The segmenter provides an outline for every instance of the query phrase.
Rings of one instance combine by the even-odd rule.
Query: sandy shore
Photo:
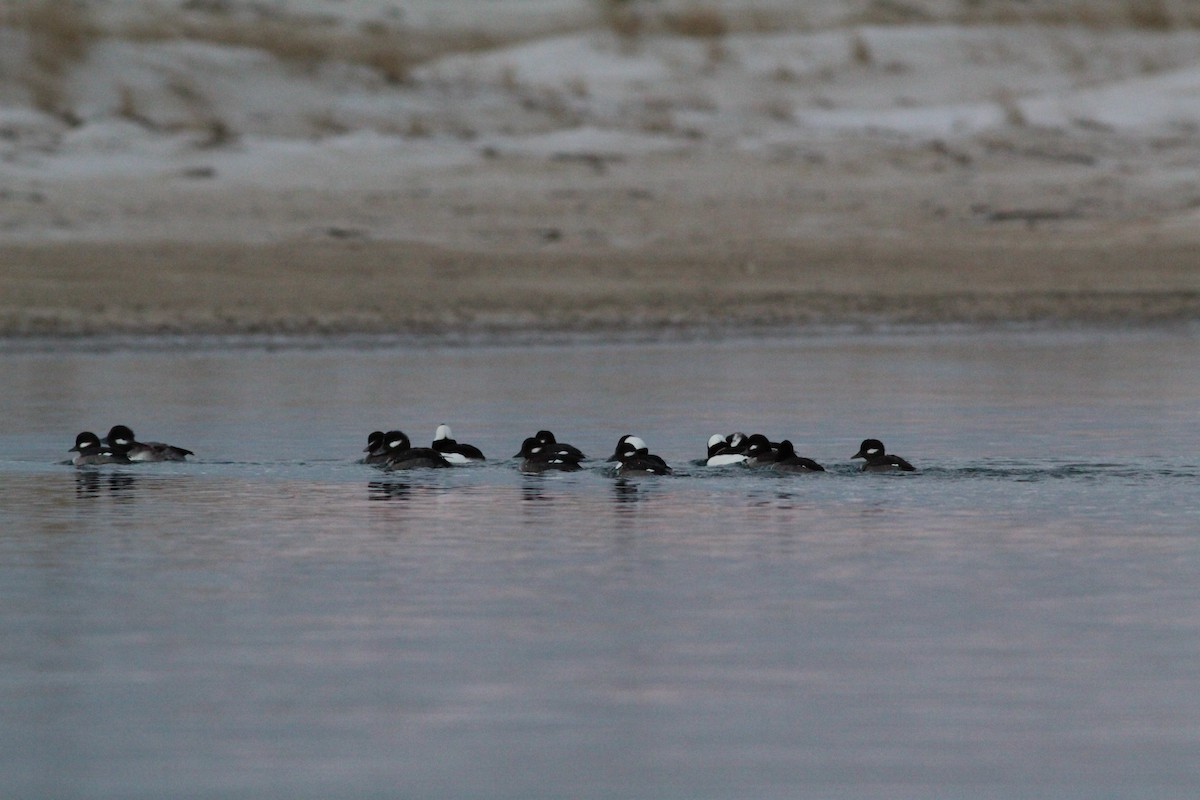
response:
[[[962,241],[926,249],[920,242],[811,245],[776,243],[723,256],[699,252],[580,255],[545,253],[485,255],[403,243],[287,243],[264,245],[53,245],[4,249],[3,259],[21,266],[6,276],[0,328],[5,335],[77,335],[119,333],[424,333],[520,330],[595,331],[719,325],[794,327],[840,325],[1048,323],[1146,324],[1200,319],[1200,293],[1194,273],[1195,245],[1167,244],[1147,253],[1143,248],[1037,237],[1015,243]]]
[[[1013,156],[964,170],[874,168],[782,163],[718,153],[627,158],[607,165],[491,158],[444,175],[407,180],[416,190],[382,194],[371,187],[324,192],[268,191],[221,178],[144,181],[140,194],[124,184],[118,196],[137,196],[145,209],[132,217],[112,204],[103,180],[43,187],[36,211],[70,229],[75,220],[111,221],[110,234],[0,243],[0,332],[8,336],[220,332],[364,333],[520,330],[622,330],[717,324],[779,326],[1026,322],[1139,324],[1200,319],[1196,214],[1187,195],[1173,201],[1133,180],[1103,180],[1087,168],[1051,166]]]
[[[665,327],[1035,323],[1136,325],[1200,320],[1200,92],[1199,31],[1187,21],[1124,15],[1069,24],[940,24],[934,14],[884,26],[867,17],[829,24],[733,26],[733,32],[620,39],[603,26],[431,58],[390,83],[373,67],[316,57],[301,65],[277,43],[254,51],[229,38],[231,11],[214,10],[192,39],[135,37],[118,27],[60,58],[50,96],[20,75],[35,59],[38,37],[9,31],[11,69],[0,76],[0,336],[183,333],[359,333],[660,330]],[[385,6],[362,2],[353,8],[382,13]]]

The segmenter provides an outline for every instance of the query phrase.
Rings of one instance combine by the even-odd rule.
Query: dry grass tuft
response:
[[[25,34],[28,45],[28,70],[21,78],[36,108],[72,122],[75,116],[69,105],[63,83],[68,69],[86,59],[90,46],[99,34],[86,7],[71,0],[32,0],[6,9],[5,21],[8,26]]]
[[[996,100],[1004,114],[1005,122],[1010,126],[1020,128],[1028,127],[1028,119],[1019,104],[1018,98],[1010,91],[1004,90],[998,93]]]
[[[706,74],[711,74],[719,65],[729,62],[731,58],[730,51],[723,41],[719,39],[709,39],[705,49],[705,62],[703,70]]]
[[[780,83],[795,83],[800,81],[801,77],[799,73],[792,67],[784,64],[780,64],[770,71],[769,76],[770,80]]]
[[[717,9],[705,7],[694,7],[681,12],[665,14],[663,18],[663,24],[667,31],[677,35],[695,38],[719,38],[725,36],[729,31],[729,23],[725,16]]]
[[[590,88],[586,80],[580,76],[575,76],[565,81],[565,88],[568,93],[575,98],[584,99],[588,98],[591,93]]]
[[[641,35],[645,29],[645,18],[630,0],[600,0],[600,12],[603,23],[619,37],[626,40],[635,38]]]
[[[852,37],[850,41],[850,61],[858,66],[869,67],[875,62],[874,56],[869,44],[861,33],[857,32]]]
[[[679,10],[662,10],[650,8],[650,4],[631,0],[597,0],[602,22],[620,38],[628,40],[650,33],[664,33],[692,38],[713,39],[724,37],[731,31],[730,20],[719,10],[710,6],[696,5]]]
[[[385,35],[370,36],[361,49],[355,49],[348,53],[343,53],[342,60],[353,60],[378,72],[388,84],[401,84],[407,82],[414,63],[410,50],[399,42]]]
[[[83,60],[99,32],[93,23],[86,7],[70,0],[33,0],[16,6],[8,15],[10,26],[25,32],[28,37],[31,63],[37,68],[50,75],[60,75],[70,66]]]
[[[1132,26],[1139,29],[1157,31],[1171,31],[1175,26],[1171,14],[1164,0],[1136,0],[1129,3],[1128,10],[1129,21]]]
[[[1032,24],[1062,27],[1079,27],[1098,30],[1133,29],[1158,32],[1200,27],[1200,7],[1190,0],[1175,2],[1168,0],[1061,0],[1051,3],[1020,3],[980,0],[964,0],[962,9],[956,14],[951,15],[950,20],[963,24]]]
[[[920,23],[929,22],[933,20],[930,14],[918,6],[894,0],[873,0],[856,21],[860,24],[883,25],[890,25]]]
[[[767,100],[762,107],[762,113],[770,119],[780,122],[793,122],[795,118],[795,110],[794,105],[791,100],[783,97],[774,97]]]
[[[138,102],[135,91],[128,85],[123,83],[118,85],[118,102],[114,112],[119,117],[152,130],[157,129],[158,125],[143,112]]]
[[[260,50],[295,68],[310,72],[329,62],[339,62],[367,67],[375,71],[389,84],[407,83],[413,67],[424,61],[450,53],[484,51],[505,43],[483,32],[470,30],[423,32],[378,22],[365,23],[356,29],[346,29],[327,18],[288,15],[280,12],[264,13],[251,19],[216,11],[185,14],[162,12],[144,17],[139,23],[116,34],[126,39],[151,42],[183,39],[216,45]]]
[[[230,146],[237,142],[239,137],[236,131],[232,130],[224,120],[214,117],[201,122],[200,128],[202,133],[201,138],[194,144],[199,149],[217,149]]]
[[[346,134],[351,131],[351,127],[340,121],[335,110],[331,109],[325,109],[309,115],[307,119],[308,124],[314,135],[318,139]]]
[[[404,135],[408,138],[428,138],[432,136],[434,132],[432,123],[426,118],[420,115],[415,115],[409,119],[407,127],[404,131]]]

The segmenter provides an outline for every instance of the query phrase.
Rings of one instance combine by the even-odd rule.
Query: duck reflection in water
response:
[[[626,506],[630,504],[637,504],[643,499],[636,481],[631,481],[623,478],[619,478],[613,482],[613,501],[619,506]]]
[[[381,481],[370,481],[368,485],[368,501],[407,501],[411,499],[412,491],[411,484],[403,482]]]
[[[553,502],[553,496],[546,494],[544,490],[545,485],[545,481],[540,473],[527,473],[523,475],[524,479],[521,485],[521,499],[523,503],[528,503],[545,504]]]
[[[76,473],[76,484],[75,493],[77,498],[82,499],[97,498],[105,494],[110,494],[117,500],[125,502],[134,500],[137,484],[137,477],[125,472],[111,472],[87,469]]]

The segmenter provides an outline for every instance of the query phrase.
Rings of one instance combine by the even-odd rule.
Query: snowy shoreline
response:
[[[1046,2],[1028,19],[997,25],[999,3],[971,3],[980,22],[962,25],[963,4],[931,0],[910,4],[908,19],[891,19],[874,3],[815,3],[800,20],[783,3],[631,4],[647,16],[644,32],[622,36],[595,2],[494,0],[482,16],[477,5],[316,0],[287,5],[288,16],[263,3],[147,3],[95,0],[88,6],[107,29],[34,81],[34,32],[13,24],[0,30],[0,331],[8,334],[231,329],[389,331],[439,324],[486,326],[497,313],[518,327],[583,325],[646,329],[726,308],[731,325],[811,318],[805,298],[831,296],[820,322],[859,324],[861,298],[888,297],[899,307],[927,302],[929,322],[1113,320],[1119,324],[1190,318],[1200,285],[1189,249],[1200,236],[1200,32],[1190,18],[1167,25],[1125,3],[1093,3],[1077,22],[1045,23],[1056,9],[1080,13],[1078,4]],[[406,66],[394,81],[379,63],[285,58],[279,19],[338,36],[436,35],[448,51]],[[159,8],[154,35],[114,35],[146,8]],[[521,305],[522,291],[566,310],[548,321]],[[728,29],[682,28],[687,9],[708,13]],[[426,304],[373,297],[378,291],[424,293]],[[165,22],[187,18],[191,34],[170,36]],[[254,286],[287,286],[280,304]],[[338,281],[359,281],[360,309]],[[884,313],[884,322],[905,321],[915,312]],[[270,29],[276,41],[246,37]]]

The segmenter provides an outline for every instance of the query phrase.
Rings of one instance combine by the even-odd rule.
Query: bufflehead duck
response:
[[[746,459],[745,451],[747,438],[745,434],[738,432],[724,436],[715,433],[708,441],[707,456],[705,462],[705,466],[722,466],[745,463]]]
[[[861,466],[861,471],[889,471],[893,470],[908,471],[915,471],[915,467],[903,458],[898,456],[886,453],[883,443],[876,439],[867,439],[862,442],[859,451],[851,459],[862,458],[866,460]]]
[[[124,454],[117,452],[115,448],[104,445],[96,434],[89,431],[78,433],[75,441],[75,445],[67,451],[77,453],[70,462],[76,466],[96,465],[105,464],[128,464],[132,463]]]
[[[605,462],[618,462],[623,453],[635,451],[640,448],[647,448],[646,443],[641,438],[631,434],[627,434],[620,437],[615,447],[612,455]]]
[[[617,475],[644,474],[652,474],[661,475],[672,474],[672,470],[661,457],[649,453],[648,448],[643,440],[636,436],[626,435],[619,440],[613,455],[607,461],[616,461],[620,463],[615,471]]]
[[[159,442],[137,442],[133,430],[123,425],[116,425],[111,428],[104,441],[117,452],[126,456],[130,461],[139,462],[185,461],[187,455],[195,455],[190,450]]]
[[[790,440],[784,439],[779,445],[775,462],[772,464],[772,468],[778,471],[803,472],[825,471],[823,466],[811,459],[797,455]]]
[[[570,457],[578,461],[587,459],[581,450],[569,444],[558,442],[555,436],[551,431],[545,430],[539,430],[534,437],[540,444],[562,455]]]
[[[753,434],[746,438],[746,465],[754,467],[764,467],[772,465],[777,460],[778,445],[771,442],[764,434]]]
[[[443,423],[437,427],[431,448],[442,454],[444,458],[452,463],[466,463],[472,461],[482,461],[486,459],[480,449],[472,445],[460,443],[455,440],[449,426]]]
[[[386,456],[382,464],[383,469],[394,470],[420,468],[439,468],[451,466],[449,462],[439,453],[431,448],[413,448],[409,439],[402,431],[395,430],[385,433]]]
[[[582,457],[581,452],[577,455],[560,449],[555,449],[557,443],[545,443],[537,437],[530,437],[524,440],[520,452],[515,456],[522,459],[519,468],[521,472],[530,473],[539,473],[547,471],[576,471],[582,469],[579,462]],[[570,448],[577,453],[576,448]]]
[[[359,463],[372,464],[378,464],[386,461],[387,449],[385,441],[385,434],[381,431],[373,431],[368,435],[367,446],[361,451],[367,454],[361,459]]]

